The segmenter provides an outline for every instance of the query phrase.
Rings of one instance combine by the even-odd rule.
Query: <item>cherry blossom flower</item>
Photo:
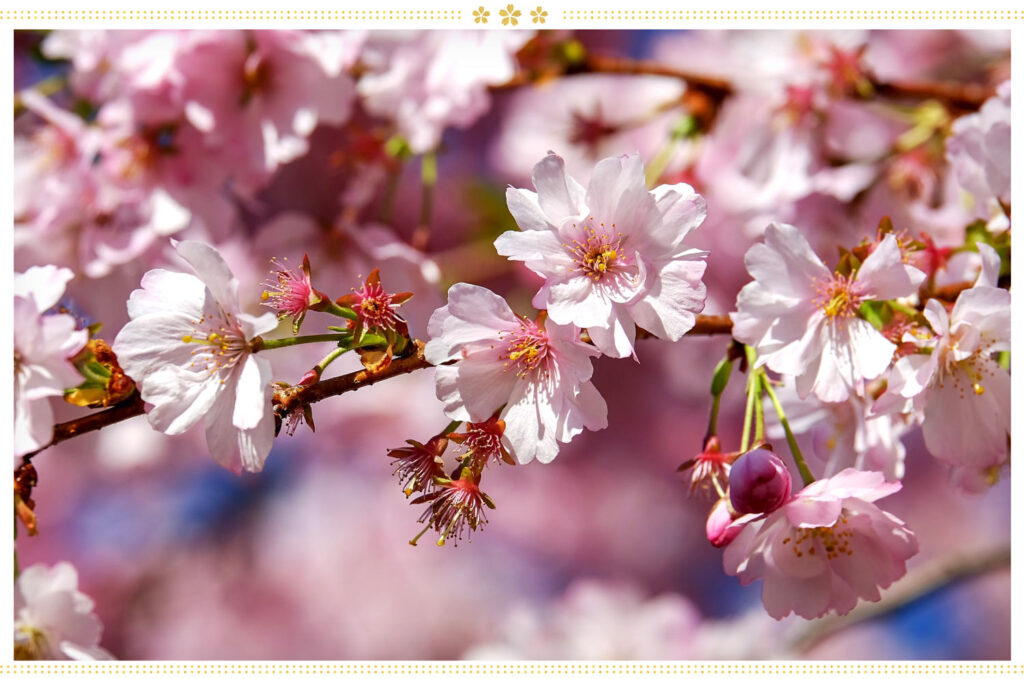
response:
[[[23,570],[16,580],[14,592],[14,656],[16,660],[69,660],[88,661],[113,659],[110,654],[99,646],[103,626],[93,611],[94,605],[92,599],[78,590],[78,574],[72,565],[64,561],[51,567],[37,564]]]
[[[991,269],[987,275],[983,272],[976,285],[960,294],[950,312],[936,299],[928,300],[924,313],[935,337],[910,338],[929,351],[900,358],[889,373],[887,390],[876,403],[875,411],[882,413],[909,409],[923,415],[923,431],[926,447],[935,457],[954,466],[986,468],[1002,464],[1008,457],[1011,418],[1010,407],[1010,378],[1008,372],[999,366],[992,354],[1010,349],[1010,295],[1008,291],[984,283],[995,279]]]
[[[643,164],[638,155],[604,159],[596,165],[586,192],[575,180],[565,174],[563,160],[552,152],[534,167],[533,183],[538,192],[511,188],[506,193],[509,209],[522,230],[505,232],[494,242],[498,253],[523,263],[546,280],[532,300],[536,307],[546,309],[552,322],[586,328],[594,345],[607,355],[621,357],[632,355],[636,325],[660,338],[676,341],[694,326],[696,316],[703,308],[707,290],[701,280],[706,267],[706,252],[686,246],[683,239],[705,219],[705,201],[688,185],[661,186],[651,193],[646,188]]]
[[[44,313],[59,302],[67,283],[73,276],[70,270],[53,266],[31,268],[14,276],[13,324],[14,364],[14,455],[23,455],[47,445],[52,439],[54,419],[49,397],[63,395],[66,388],[77,386],[84,380],[69,360],[85,347],[88,340],[88,330],[76,328],[76,321],[70,314]]]
[[[743,586],[763,577],[763,602],[768,614],[779,620],[792,612],[809,619],[822,616],[831,611],[846,615],[860,600],[879,601],[881,592],[906,573],[905,561],[918,552],[917,538],[897,517],[876,507],[874,502],[900,490],[900,482],[885,483],[882,473],[845,469],[833,477],[814,482],[793,496],[791,500],[761,521],[750,523],[726,548],[723,556],[725,572],[738,576]]]
[[[443,402],[445,414],[454,419],[475,422],[486,420],[500,409],[499,418],[505,422],[503,442],[519,463],[524,464],[535,458],[546,463],[556,458],[559,442],[568,442],[585,428],[595,431],[607,427],[607,405],[590,381],[593,370],[590,359],[598,352],[579,340],[577,328],[524,319],[513,314],[506,301],[485,288],[460,282],[449,289],[447,305],[435,311],[430,320],[428,330],[430,339],[425,348],[426,360],[437,366],[435,374],[437,397]]]
[[[746,254],[745,263],[754,280],[743,288],[737,297],[737,311],[730,314],[734,324],[733,335],[737,340],[755,347],[758,353],[757,366],[764,365],[782,374],[795,376],[797,390],[802,399],[811,392],[825,402],[839,402],[861,389],[863,380],[878,377],[888,368],[896,347],[867,321],[856,315],[861,301],[895,299],[913,294],[924,279],[924,273],[904,263],[896,239],[889,233],[855,272],[849,276],[829,271],[794,226],[773,223],[765,230],[765,244],[755,244]]]
[[[806,450],[810,449],[813,453],[807,460],[813,471],[821,476],[830,476],[847,467],[863,470],[883,472],[887,481],[900,480],[904,477],[906,450],[900,439],[910,428],[901,415],[879,415],[871,413],[874,404],[869,398],[853,395],[845,401],[826,403],[811,395],[801,399],[790,380],[776,388],[776,393],[786,412],[792,432],[799,436],[806,434],[809,441],[800,445]],[[781,440],[786,436],[781,424],[774,422],[765,426],[768,438]]]
[[[208,447],[216,462],[233,471],[260,471],[274,440],[274,419],[271,406],[271,369],[268,360],[253,354],[250,340],[278,326],[274,314],[268,313],[255,317],[240,311],[237,281],[218,252],[205,243],[186,241],[175,244],[178,253],[195,273],[182,273],[158,269],[147,272],[127,303],[130,320],[118,334],[112,346],[124,371],[136,382],[143,400],[153,408],[146,413],[152,427],[167,434],[181,434],[204,417]]]
[[[209,144],[230,149],[253,171],[253,181],[307,152],[309,136],[318,124],[340,125],[349,118],[355,98],[355,83],[346,71],[356,57],[365,35],[358,31],[311,32],[297,31],[193,31],[176,33],[171,58],[165,57],[166,50],[154,51],[147,66],[160,75],[153,78],[156,88],[180,83],[178,96],[184,103],[184,113],[189,123],[206,136]]]
[[[666,77],[601,74],[582,74],[511,92],[503,108],[502,128],[489,152],[494,164],[517,180],[529,177],[537,157],[542,157],[550,149],[558,149],[569,172],[582,183],[588,181],[595,163],[624,149],[635,150],[644,158],[653,158],[669,138],[681,114],[676,108],[664,109],[668,103],[679,101],[685,91],[685,84],[680,80]],[[668,169],[677,169],[682,163],[674,161]],[[679,160],[686,156],[678,153]]]
[[[372,114],[392,119],[414,153],[425,153],[436,148],[446,127],[467,127],[483,115],[491,104],[487,86],[503,84],[515,74],[515,52],[533,36],[531,31],[421,31],[415,33],[377,32],[372,34],[362,55],[367,71],[359,80],[358,89],[367,110]]]
[[[679,659],[692,657],[694,636],[700,627],[701,615],[694,604],[678,593],[665,593],[651,598],[634,585],[623,582],[588,580],[576,580],[559,599],[543,607],[521,604],[512,609],[501,629],[499,638],[490,643],[472,647],[465,657],[471,660],[576,660],[585,661]]]
[[[1000,202],[1008,204],[1010,200],[1010,141],[1011,135],[1010,80],[999,86],[996,96],[985,102],[977,113],[960,117],[953,122],[951,135],[946,143],[947,157],[961,186],[970,193],[974,200],[976,214],[986,219],[990,218],[994,212],[1001,214]]]

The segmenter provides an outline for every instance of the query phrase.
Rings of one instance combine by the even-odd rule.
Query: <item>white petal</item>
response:
[[[176,435],[188,430],[219,401],[229,394],[233,403],[234,384],[221,384],[219,377],[200,373],[191,372],[175,366],[167,366],[149,374],[146,380],[138,384],[143,401],[154,406],[147,414],[147,418],[153,428],[169,435]]]
[[[245,360],[237,378],[235,406],[232,418],[232,424],[239,429],[254,429],[268,413],[270,400],[269,385],[272,375],[271,366],[267,360],[250,354]]]
[[[557,226],[568,219],[581,217],[586,210],[583,189],[575,180],[565,174],[564,162],[562,158],[551,152],[534,167],[532,179],[537,192],[539,206],[550,223]]]
[[[649,236],[674,253],[685,237],[705,220],[707,212],[706,201],[688,184],[680,183],[673,185],[660,185],[652,191],[660,218],[649,231]]]
[[[209,290],[225,312],[237,314],[239,310],[238,297],[238,281],[234,277],[227,264],[219,253],[212,247],[205,243],[197,241],[183,241],[176,244],[177,253],[190,264],[197,276]]]
[[[133,291],[130,296],[127,305],[129,317],[135,319],[150,313],[161,313],[176,312],[197,320],[202,316],[206,297],[206,288],[202,281],[192,274],[156,269],[145,273],[141,282],[141,288]]]
[[[580,327],[607,326],[613,305],[606,297],[596,292],[592,281],[585,276],[575,276],[570,278],[545,284],[533,298],[534,305],[547,309],[550,320],[560,325],[574,324]]]
[[[624,358],[634,354],[635,326],[631,318],[617,310],[613,310],[610,319],[610,328],[592,327],[588,328],[588,333],[595,346],[605,355],[618,358]]]
[[[509,211],[522,231],[546,231],[552,228],[539,203],[537,194],[528,190],[509,187],[506,191],[506,199]]]
[[[886,300],[908,296],[916,292],[923,277],[919,276],[911,277],[902,261],[902,256],[896,240],[892,234],[888,234],[862,264],[856,275],[856,288],[866,298]]]
[[[700,260],[671,261],[661,269],[658,276],[652,280],[646,293],[628,308],[629,313],[638,325],[661,339],[676,341],[694,326],[697,315],[703,310],[706,298],[706,288],[702,280],[707,262]]]
[[[51,265],[31,267],[23,273],[14,274],[13,292],[15,296],[30,297],[35,301],[36,308],[40,313],[56,305],[64,294],[67,284],[74,276],[73,272],[69,269]]]
[[[205,419],[205,431],[208,449],[212,457],[217,463],[236,474],[240,474],[242,467],[242,463],[238,445],[239,441],[238,431],[232,424],[232,420],[234,408],[235,391],[231,389],[225,391],[221,398],[214,402]]]

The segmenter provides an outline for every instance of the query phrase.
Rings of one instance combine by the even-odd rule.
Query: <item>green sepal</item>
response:
[[[732,369],[732,362],[728,357],[722,359],[715,368],[711,384],[711,394],[716,397],[722,394],[728,383]]]

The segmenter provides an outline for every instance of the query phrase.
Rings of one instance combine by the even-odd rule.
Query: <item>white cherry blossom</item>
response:
[[[535,458],[546,463],[554,459],[559,449],[558,442],[568,442],[585,428],[594,431],[607,427],[607,405],[590,381],[593,370],[591,360],[598,352],[579,340],[577,328],[521,318],[513,313],[504,299],[483,287],[460,283],[449,288],[449,304],[435,311],[429,322],[430,339],[425,350],[426,359],[436,366],[436,391],[447,415],[455,419],[474,422],[485,421],[500,409],[500,419],[505,420],[504,445],[522,464]]]
[[[234,471],[260,471],[274,440],[274,422],[270,394],[271,369],[268,360],[253,354],[250,343],[253,338],[275,328],[278,322],[272,312],[256,317],[239,311],[238,283],[218,252],[208,245],[193,241],[177,242],[176,249],[195,274],[158,269],[147,272],[127,303],[130,320],[117,336],[113,346],[124,372],[135,380],[143,400],[152,406],[147,415],[152,427],[167,434],[181,434],[204,417],[208,447],[216,462]]]

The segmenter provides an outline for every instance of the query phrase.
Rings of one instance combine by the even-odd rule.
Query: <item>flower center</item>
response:
[[[244,334],[230,313],[223,311],[223,315],[205,314],[197,321],[193,322],[194,332],[181,337],[182,343],[198,345],[191,351],[192,359],[189,365],[190,368],[198,367],[211,375],[233,367],[239,359],[247,354],[250,348]]]
[[[613,272],[625,263],[622,248],[622,233],[612,235],[598,231],[591,227],[585,227],[583,240],[578,238],[564,245],[571,253],[574,263],[573,271],[579,271],[593,280],[600,280],[606,273]]]
[[[277,283],[263,283],[267,290],[262,291],[261,300],[264,305],[274,310],[280,315],[298,316],[306,311],[315,299],[315,294],[308,279],[303,273],[294,271],[278,263],[276,259],[271,262],[278,266],[278,270],[270,272],[276,275]]]
[[[353,307],[363,322],[364,326],[394,330],[399,319],[392,302],[393,295],[385,292],[380,283],[371,285],[364,284],[361,291],[357,293],[359,300]]]
[[[783,539],[782,544],[786,545],[791,544],[793,552],[798,558],[802,558],[806,555],[813,556],[819,556],[819,547],[823,550],[826,559],[831,560],[837,558],[841,555],[852,555],[853,551],[851,547],[850,541],[854,534],[853,530],[846,527],[848,522],[844,511],[834,525],[809,528],[793,528],[793,534]]]
[[[828,280],[814,282],[817,294],[814,301],[815,306],[823,312],[827,320],[832,321],[836,319],[849,319],[855,315],[860,304],[860,295],[856,290],[852,277],[846,277],[839,274],[833,274]]]
[[[499,333],[499,339],[504,339],[508,336],[505,355],[501,356],[506,370],[514,369],[518,377],[525,379],[530,374],[545,365],[548,354],[548,337],[542,328],[532,321],[520,319],[521,328],[511,333]]]
[[[975,395],[980,396],[985,394],[984,381],[986,377],[992,377],[999,368],[997,364],[988,355],[992,340],[988,341],[967,357],[957,362],[956,358],[957,342],[956,338],[950,338],[950,343],[946,347],[938,349],[941,353],[939,362],[938,385],[939,389],[954,388],[959,392],[959,396],[962,400],[969,391]]]
[[[15,660],[38,660],[48,658],[52,655],[49,651],[49,643],[44,630],[23,623],[17,627],[15,636],[14,655]]]

